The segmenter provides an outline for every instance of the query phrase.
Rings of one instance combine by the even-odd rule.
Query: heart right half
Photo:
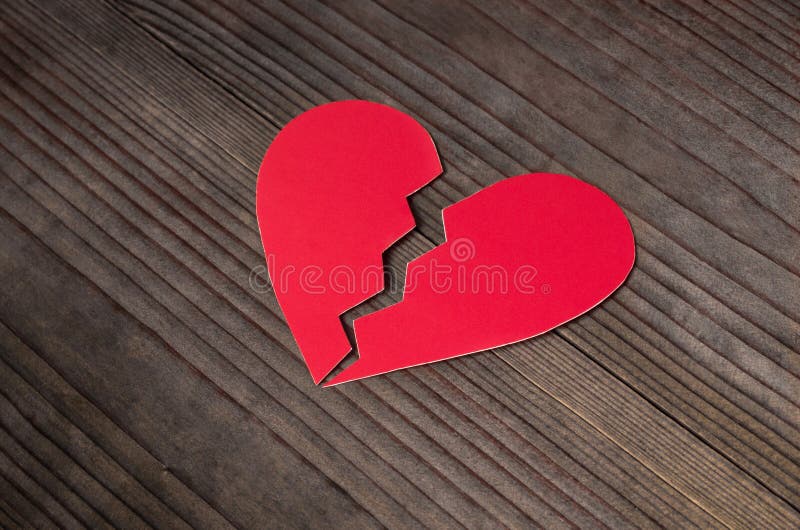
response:
[[[443,210],[443,217],[447,241],[408,264],[403,301],[354,321],[359,359],[325,385],[331,385],[506,345],[540,335],[592,309],[619,287],[631,270],[636,256],[632,230],[621,208],[607,195],[595,187],[566,175],[535,173],[505,179]]]

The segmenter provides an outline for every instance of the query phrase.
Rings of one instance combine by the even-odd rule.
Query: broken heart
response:
[[[408,264],[402,301],[355,320],[354,327],[359,359],[327,383],[331,385],[510,344],[544,333],[592,309],[621,285],[634,265],[634,243],[630,225],[618,205],[599,189],[566,175],[536,173],[507,178],[443,210],[446,242]],[[415,226],[406,197],[437,177],[442,170],[434,144],[423,127],[407,115],[384,105],[361,101],[344,101],[316,107],[293,120],[274,139],[260,168],[257,187],[257,214],[272,287],[316,384],[329,374],[352,349],[339,316],[384,289],[382,253]]]

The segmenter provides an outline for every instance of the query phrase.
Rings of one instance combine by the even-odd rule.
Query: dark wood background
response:
[[[442,2],[284,0],[202,3],[6,0],[0,6],[0,527],[460,527],[683,527],[797,528],[800,524],[800,3],[796,0],[565,0]],[[253,206],[257,167],[270,141],[288,120],[314,105],[352,97],[384,102],[414,115],[432,133],[446,172],[411,200],[419,227],[386,256],[398,266],[443,241],[440,209],[506,176],[532,171],[567,172],[604,189],[624,207],[637,237],[637,264],[625,286],[597,309],[556,331],[519,345],[327,389],[314,387],[272,294],[251,287],[251,275],[264,263]]]

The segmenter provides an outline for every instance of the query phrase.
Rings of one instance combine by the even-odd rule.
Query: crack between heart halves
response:
[[[384,284],[383,289],[338,316],[352,349],[320,383],[323,385],[354,364],[360,358],[353,325],[354,321],[359,317],[374,313],[402,301],[408,264],[446,242],[444,223],[442,219],[434,227],[431,223],[421,224],[423,217],[422,208],[418,205],[421,201],[421,191],[430,185],[430,183],[406,197],[415,225],[381,253]],[[449,204],[440,208],[442,212]]]

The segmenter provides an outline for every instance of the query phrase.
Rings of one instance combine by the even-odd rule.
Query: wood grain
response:
[[[306,527],[339,524],[357,527],[796,527],[800,522],[800,178],[799,7],[774,1],[648,2],[521,1],[508,3],[253,1],[36,3],[20,0],[0,5],[0,161],[0,223],[4,287],[0,304],[0,427],[0,524],[5,526]],[[317,103],[354,97],[386,102],[417,117],[433,135],[445,166],[444,175],[410,199],[418,227],[385,256],[395,269],[443,240],[440,209],[505,176],[536,170],[568,172],[605,189],[627,210],[637,239],[637,266],[625,286],[602,306],[555,332],[515,346],[325,390],[313,386],[273,296],[252,287],[251,274],[264,262],[252,205],[255,174],[268,143],[288,120]],[[390,291],[353,310],[348,319],[399,299]]]

